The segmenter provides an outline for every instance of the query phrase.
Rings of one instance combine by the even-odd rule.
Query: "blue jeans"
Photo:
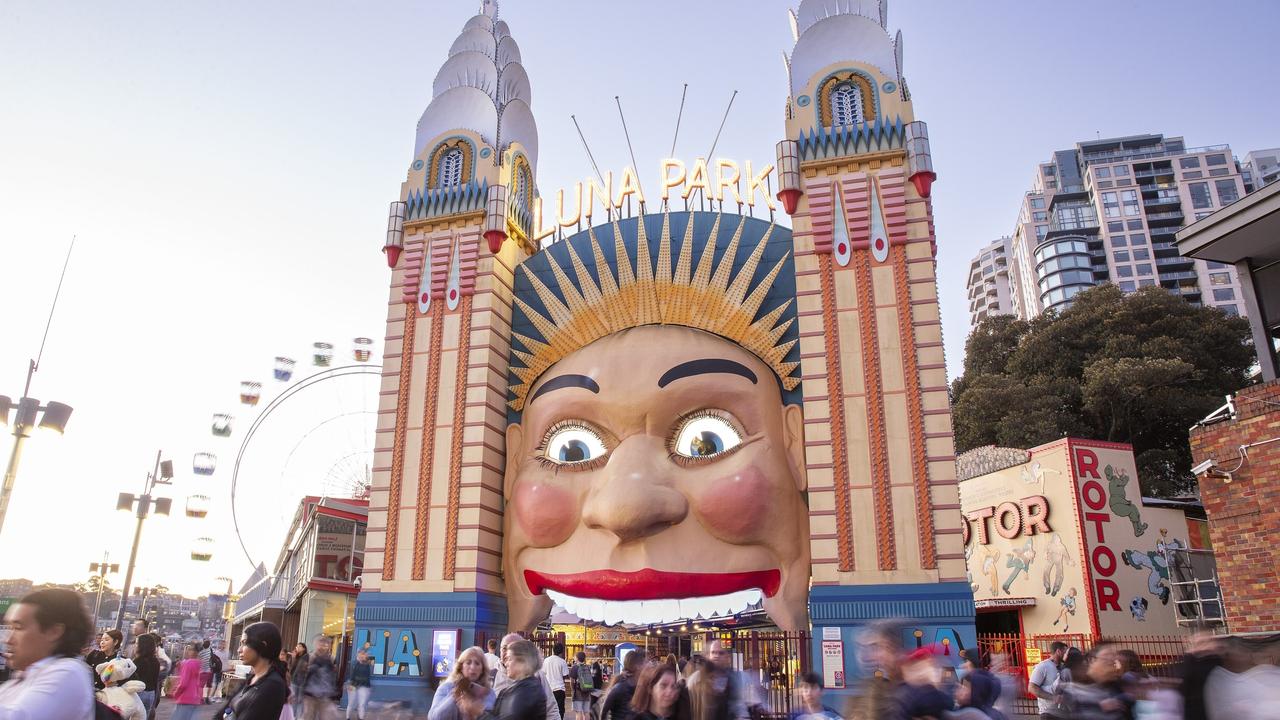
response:
[[[170,720],[197,720],[197,711],[203,709],[203,705],[197,705],[177,704]]]
[[[138,691],[137,696],[147,711],[148,717],[150,717],[153,712],[156,700],[156,691]]]

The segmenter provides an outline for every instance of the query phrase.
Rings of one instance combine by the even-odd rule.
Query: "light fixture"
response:
[[[63,403],[51,401],[44,407],[44,411],[39,424],[40,428],[51,430],[61,434],[65,432],[66,425],[73,411],[72,407]]]
[[[119,511],[128,511],[132,509],[134,499],[134,495],[130,493],[125,493],[123,492],[118,494],[117,507],[115,508]]]
[[[0,424],[8,425],[8,418],[10,409],[14,407],[13,401],[7,396],[0,395]]]

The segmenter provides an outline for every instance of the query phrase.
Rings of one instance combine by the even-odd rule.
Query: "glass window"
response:
[[[1179,163],[1181,168],[1185,169],[1198,168],[1201,166],[1199,157],[1185,157],[1180,159]]]
[[[1132,245],[1142,245],[1146,243],[1146,238],[1145,234],[1135,234],[1129,236],[1131,246]]]
[[[1126,165],[1121,165],[1113,167],[1113,172],[1115,177],[1121,177],[1129,175],[1129,167]]]
[[[1045,206],[1045,202],[1043,198],[1032,198],[1030,201],[1030,206],[1034,209],[1043,209]]]
[[[1107,178],[1111,177],[1111,173],[1110,168],[1106,167],[1100,167],[1095,169],[1095,176],[1098,178]]]
[[[1131,259],[1128,251],[1115,251],[1113,254],[1113,260],[1116,262],[1127,262]]]
[[[1115,181],[1115,186],[1119,187],[1124,186],[1130,186],[1133,184],[1131,180],[1127,179],[1119,179]]]
[[[1210,283],[1213,285],[1227,285],[1231,284],[1231,277],[1230,273],[1224,272],[1216,272],[1210,274]]]
[[[1235,180],[1221,180],[1215,181],[1219,202],[1222,205],[1227,205],[1239,199],[1239,194]]]
[[[1146,260],[1150,259],[1150,254],[1148,250],[1144,248],[1133,249],[1133,258],[1136,260]]]
[[[1036,225],[1035,227],[1037,239],[1042,241],[1047,234],[1047,225]]]
[[[1120,289],[1126,292],[1131,292],[1136,290],[1136,284],[1132,281],[1121,281],[1119,284]]]
[[[1036,222],[1045,222],[1048,220],[1047,211],[1034,211],[1033,214],[1033,220]]]
[[[1226,155],[1224,154],[1213,154],[1205,156],[1205,161],[1208,166],[1215,166],[1227,164]]]
[[[1107,230],[1111,233],[1120,232],[1124,230],[1124,223],[1120,221],[1111,221],[1107,223]]]
[[[851,82],[843,82],[835,86],[831,93],[832,118],[834,126],[843,126],[864,123],[864,113],[862,105],[862,94],[858,86]]]
[[[1138,282],[1139,287],[1154,286],[1156,282],[1153,278],[1141,278]]]
[[[1117,275],[1120,277],[1133,277],[1133,267],[1125,265],[1117,266]]]
[[[1231,288],[1215,288],[1213,291],[1213,296],[1215,301],[1230,301],[1235,299],[1234,290]]]
[[[1145,263],[1141,263],[1136,266],[1136,270],[1137,274],[1142,275],[1148,275],[1152,274],[1152,268],[1151,264]]]
[[[1124,235],[1117,235],[1111,237],[1111,247],[1125,247],[1127,243]]]
[[[1234,316],[1239,314],[1237,306],[1233,304],[1223,305],[1217,307],[1228,315]]]
[[[1124,215],[1128,217],[1139,216],[1139,209],[1137,197],[1137,191],[1133,190],[1126,190],[1121,193],[1121,197],[1124,205]]]
[[[1199,171],[1192,172],[1187,172],[1183,174],[1183,179],[1197,179],[1203,177],[1203,173]]]
[[[1112,187],[1113,183],[1108,180],[1104,181],[1098,181],[1096,186],[1100,189]]]
[[[1230,267],[1228,264],[1215,261],[1207,261],[1208,268],[1217,269],[1224,269]]]
[[[1143,220],[1127,220],[1127,226],[1128,230],[1139,230],[1143,229]]]
[[[1219,177],[1229,175],[1231,172],[1229,168],[1216,168],[1209,171],[1209,175],[1212,177]]]
[[[453,148],[443,154],[440,161],[439,176],[439,187],[447,187],[460,185],[462,181],[463,154],[461,149]]]
[[[1120,209],[1116,192],[1107,192],[1102,194],[1105,217],[1111,218],[1120,216]]]
[[[1188,186],[1191,194],[1194,209],[1200,209],[1212,207],[1212,200],[1211,200],[1207,183],[1201,182],[1199,183],[1192,183]]]

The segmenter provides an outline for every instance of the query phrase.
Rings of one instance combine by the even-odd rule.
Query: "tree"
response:
[[[1155,286],[1126,295],[1109,283],[1078,294],[1069,310],[1050,311],[1029,322],[999,315],[982,321],[967,340],[964,373],[952,384],[953,414],[958,452],[989,444],[1029,448],[1067,435],[1133,444],[1142,489],[1146,495],[1167,497],[1194,489],[1187,433],[1191,426],[1247,382],[1247,370],[1254,360],[1247,321],[1215,309],[1195,306]]]

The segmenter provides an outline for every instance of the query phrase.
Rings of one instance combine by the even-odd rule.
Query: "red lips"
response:
[[[633,600],[680,599],[711,596],[758,588],[767,597],[772,597],[778,590],[780,583],[780,573],[777,569],[734,573],[702,573],[668,572],[647,569],[631,572],[604,570],[567,574],[549,574],[526,569],[524,573],[526,583],[532,595],[538,595],[548,588],[574,597],[616,601]]]

